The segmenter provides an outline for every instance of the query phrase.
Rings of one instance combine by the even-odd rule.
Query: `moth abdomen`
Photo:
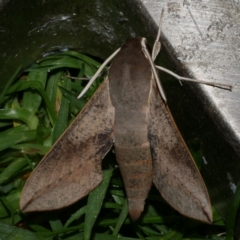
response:
[[[125,187],[128,200],[129,211],[130,217],[131,215],[132,220],[137,220],[141,214],[144,208],[145,199],[147,198],[150,189],[152,185],[152,176],[153,171],[151,155],[150,149],[148,145],[144,147],[140,146],[133,146],[131,145],[127,146],[123,146],[115,145],[116,156],[123,179]]]

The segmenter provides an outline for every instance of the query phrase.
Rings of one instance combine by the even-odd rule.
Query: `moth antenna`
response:
[[[122,48],[120,48],[118,49],[104,61],[104,62],[93,76],[91,79],[82,91],[77,98],[79,99],[80,98],[84,95],[96,79],[99,75],[103,69],[116,55],[120,50]]]
[[[163,8],[160,16],[159,25],[158,33],[153,47],[152,54],[152,60],[154,63],[154,59],[155,60],[157,56],[160,51],[161,47],[160,37],[162,29],[163,17],[164,13],[164,9]]]
[[[142,50],[149,61],[154,75],[155,79],[157,83],[158,88],[160,92],[161,96],[165,103],[167,103],[167,99],[162,86],[155,68],[154,64],[150,55],[146,47],[145,41],[146,41],[144,37],[141,42],[142,48]]]
[[[171,75],[180,81],[185,81],[194,82],[207,85],[220,88],[231,91],[232,90],[232,86],[227,84],[219,83],[209,82],[202,80],[193,79],[184,77],[182,77],[176,74],[171,71],[160,66],[156,66],[155,64],[155,68],[156,68],[167,73]]]

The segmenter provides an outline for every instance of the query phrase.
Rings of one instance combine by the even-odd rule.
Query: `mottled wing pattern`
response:
[[[167,105],[161,99],[154,83],[150,97],[149,124],[148,123],[149,133],[149,139],[152,153],[154,174],[153,181],[162,196],[171,206],[184,215],[191,218],[210,223],[212,220],[212,215],[211,206],[208,193],[206,187],[202,178],[175,124]]]
[[[99,185],[102,180],[101,160],[111,147],[113,143],[113,133],[114,109],[111,103],[109,93],[109,82],[107,78],[74,121],[54,145],[49,152],[43,159],[31,175],[26,184],[23,190],[20,202],[20,207],[23,212],[51,210],[58,209],[69,205],[77,201],[88,194],[92,190]]]

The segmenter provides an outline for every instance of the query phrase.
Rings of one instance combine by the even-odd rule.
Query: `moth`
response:
[[[20,203],[20,208],[24,212],[55,210],[68,206],[78,201],[99,185],[102,180],[101,160],[114,144],[117,161],[123,178],[127,195],[130,215],[133,220],[138,220],[144,208],[144,204],[153,183],[162,196],[172,207],[185,216],[208,223],[212,223],[212,211],[209,196],[203,180],[186,145],[177,128],[167,105],[165,94],[161,85],[153,62],[160,49],[159,42],[160,33],[151,57],[146,45],[146,38],[132,38],[113,54],[114,58],[109,70],[108,75],[102,84],[73,122],[54,145],[33,172],[27,181],[22,192]]]

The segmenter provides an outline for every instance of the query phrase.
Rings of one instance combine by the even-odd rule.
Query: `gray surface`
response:
[[[234,87],[232,92],[227,91],[202,85],[201,87],[216,109],[221,116],[222,124],[226,124],[229,129],[236,136],[232,136],[230,140],[238,153],[240,153],[239,145],[235,141],[239,143],[240,135],[240,112],[239,110],[240,102],[240,13],[239,9],[240,7],[240,1],[184,1],[180,0],[172,2],[165,0],[160,1],[142,1],[151,14],[155,21],[159,21],[160,12],[163,7],[166,10],[164,15],[163,32],[166,38],[172,46],[175,52],[177,58],[187,69],[192,76],[198,79],[205,79],[218,82],[231,84]]]

